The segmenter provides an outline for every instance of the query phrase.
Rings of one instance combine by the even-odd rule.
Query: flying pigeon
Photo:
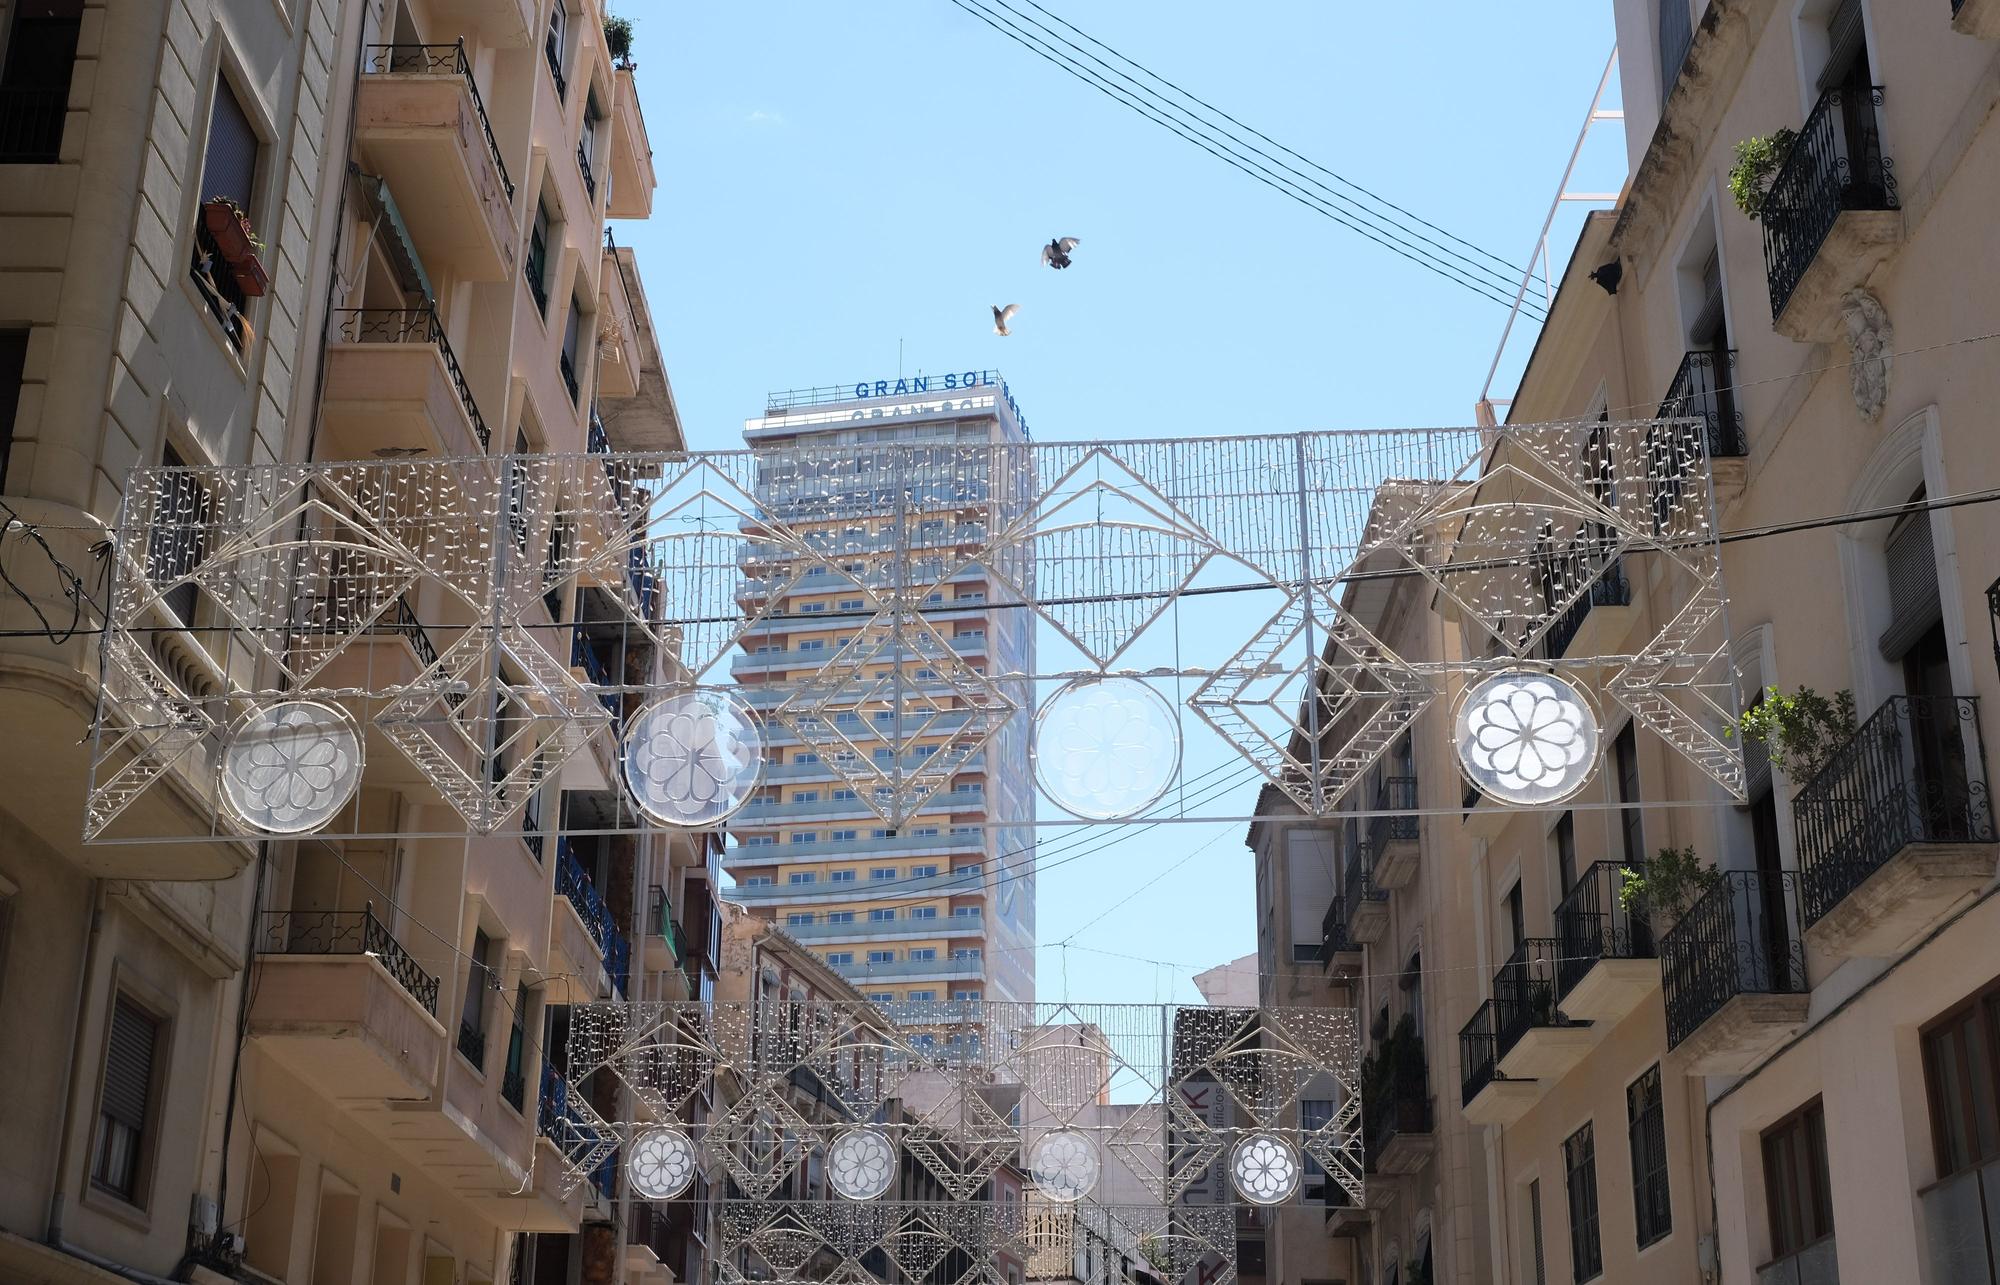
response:
[[[1065,269],[1071,265],[1070,253],[1080,244],[1080,239],[1075,237],[1062,237],[1054,239],[1042,248],[1040,257],[1043,264],[1058,270]]]
[[[1016,303],[1011,303],[1003,307],[996,305],[992,308],[994,323],[994,333],[1005,337],[1010,334],[1009,324],[1020,311],[1020,305]]]

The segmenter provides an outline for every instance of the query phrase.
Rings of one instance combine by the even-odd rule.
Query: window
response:
[[[827,913],[826,920],[829,924],[848,924],[855,922],[855,911],[836,911]]]
[[[156,1087],[155,1073],[162,1023],[120,994],[114,1001],[107,1048],[91,1174],[92,1183],[130,1203],[144,1206],[140,1183],[150,1159],[152,1112]]]
[[[741,841],[743,847],[774,846],[776,842],[776,836],[768,834],[745,836]]]
[[[793,795],[790,802],[795,803],[801,803],[818,802],[820,797],[817,790],[802,790]]]
[[[792,761],[793,765],[808,765],[817,764],[821,761],[820,756],[815,753],[803,752],[794,755]]]
[[[890,763],[893,758],[893,751],[887,747],[876,747],[871,754],[874,762],[882,764]]]
[[[852,829],[833,830],[830,835],[832,842],[850,842],[858,840],[858,830]],[[853,881],[853,871],[844,872],[836,872],[837,875],[844,874],[846,878],[838,881]]]
[[[788,913],[786,921],[788,926],[806,926],[813,925],[816,921],[816,914],[809,912],[795,912]]]
[[[1565,811],[1558,820],[1553,835],[1556,854],[1559,888],[1558,897],[1565,897],[1574,888],[1577,881],[1577,851],[1573,811]]]
[[[874,908],[869,911],[870,922],[886,922],[893,921],[895,917],[895,911],[891,908]]]
[[[866,996],[871,1002],[880,1003],[891,1003],[895,1001],[895,994],[892,992],[881,992],[879,993],[870,993]]]
[[[2000,1032],[2000,988],[1995,988],[1935,1020],[1921,1035],[1937,1173],[1947,1177],[2000,1155],[2000,1081],[1994,1061],[1995,1035]]]
[[[915,828],[910,831],[911,837],[928,838],[933,838],[938,836],[940,832],[938,827],[933,826]],[[935,866],[927,868],[934,874],[936,870]]]
[[[1581,1282],[1593,1279],[1603,1272],[1598,1216],[1593,1126],[1587,1123],[1562,1143],[1570,1226],[1571,1257],[1574,1281]]]
[[[967,836],[979,834],[979,827],[970,825],[955,825],[950,828],[949,833],[954,836]]]
[[[1823,1107],[1818,1098],[1762,1134],[1762,1152],[1773,1261],[1785,1258],[1833,1233]]]
[[[922,990],[912,990],[906,993],[906,1000],[910,1002],[933,1002],[936,997],[936,991],[924,989]]]
[[[512,1007],[506,1060],[502,1084],[502,1096],[518,1113],[523,1109],[525,1098],[524,1067],[525,1047],[525,1027],[529,1002],[529,994],[525,983],[519,983]]]
[[[923,864],[910,867],[909,875],[913,879],[931,878],[937,876],[940,868],[934,864]],[[917,831],[913,833],[921,835],[924,831]],[[935,834],[934,830],[930,833]]]
[[[148,544],[149,574],[155,583],[169,583],[191,575],[205,557],[206,523],[212,516],[211,497],[199,477],[191,473],[171,473],[163,482]],[[168,589],[161,600],[174,617],[184,625],[193,625],[199,589],[192,579]],[[163,449],[161,463],[166,469],[186,468],[186,464],[170,444]]]
[[[967,919],[974,918],[980,918],[982,913],[980,907],[970,906],[954,907],[951,913],[953,918]]]
[[[568,18],[563,0],[552,7],[548,31],[545,38],[545,55],[559,98],[566,97],[566,82],[562,69],[566,51],[566,30]]]
[[[970,1001],[975,1002],[979,1000],[981,994],[975,989],[957,989],[952,992],[952,998],[956,1001],[966,1002]]]
[[[581,324],[581,312],[573,300],[567,312],[562,346],[559,356],[559,369],[565,385],[573,403],[580,403],[580,384],[578,372],[578,347]]]
[[[806,639],[798,642],[796,650],[802,653],[823,651],[826,647],[826,639]]]
[[[1530,1221],[1530,1242],[1532,1250],[1533,1285],[1547,1285],[1542,1226],[1542,1205],[1540,1183],[1537,1179],[1530,1182],[1528,1193],[1528,1214]]]
[[[225,76],[217,75],[203,163],[200,194],[202,210],[198,212],[189,274],[234,347],[242,348],[250,336],[244,315],[250,298],[239,284],[231,265],[246,262],[242,255],[255,252],[245,239],[226,246],[209,230],[206,209],[210,201],[228,200],[247,220],[255,216],[253,197],[260,142],[249,117]]]
[[[770,887],[775,885],[775,878],[768,875],[748,876],[743,882],[744,886],[752,888],[763,887]]]
[[[983,957],[983,949],[975,946],[970,948],[958,948],[953,950],[951,958],[956,961],[969,961],[978,960]]]
[[[790,873],[788,877],[788,883],[793,886],[810,885],[817,882],[817,874],[813,872],[795,872]],[[794,836],[795,843],[800,836]]]
[[[582,119],[577,155],[579,169],[589,200],[594,204],[597,197],[597,186],[592,167],[593,159],[596,155],[596,136],[600,110],[594,91],[587,91],[586,107]]]
[[[545,203],[538,198],[528,246],[523,265],[523,273],[541,315],[546,316],[548,303],[547,288],[547,249],[550,237],[551,220]]]
[[[817,843],[818,837],[816,833],[808,832],[799,832],[791,835],[788,842],[792,845],[808,845]],[[793,882],[799,882],[795,878]]]
[[[8,35],[5,67],[0,72],[0,163],[53,163],[58,162],[82,11],[82,0],[44,0],[14,5],[14,22]]]
[[[868,963],[873,964],[883,964],[895,962],[895,951],[887,949],[878,949],[868,951]]]
[[[897,877],[897,868],[892,867],[872,868],[870,872],[870,881],[881,881],[892,880]]]
[[[1325,1099],[1301,1099],[1300,1104],[1300,1124],[1302,1131],[1309,1132],[1320,1129],[1330,1123],[1333,1117],[1334,1101]],[[1323,1182],[1327,1174],[1322,1166],[1308,1153],[1304,1162],[1306,1179],[1310,1182]]]
[[[476,1068],[483,1069],[485,1037],[485,995],[491,984],[488,960],[491,952],[491,940],[483,929],[476,929],[473,946],[468,963],[458,1045],[460,1053]]]
[[[857,798],[855,791],[850,788],[834,789],[830,795],[831,801],[853,801]]]
[[[936,906],[917,906],[910,908],[908,915],[909,919],[933,919],[937,917]]]
[[[851,869],[830,871],[829,881],[835,883],[850,883],[855,881],[856,872]],[[836,831],[834,835],[836,840],[846,837],[852,839],[854,832],[850,831]]]
[[[830,952],[825,956],[825,960],[830,966],[853,965],[854,959],[853,951],[842,951],[840,952]]]
[[[864,609],[863,599],[843,599],[838,602],[838,609],[842,611],[859,611]]]
[[[936,947],[924,947],[922,948],[913,948],[908,951],[907,958],[912,961],[923,962],[934,961],[937,957]]]
[[[1637,1244],[1641,1249],[1667,1236],[1672,1230],[1661,1072],[1658,1063],[1627,1087],[1628,1131],[1633,1177],[1633,1190]]]
[[[826,611],[827,607],[826,602],[812,602],[801,604],[798,609],[802,613],[821,613]]]
[[[877,828],[871,829],[871,838],[876,839],[883,839],[896,837],[894,829]]]
[[[1638,864],[1644,859],[1642,815],[1637,805],[1641,802],[1639,768],[1636,750],[1635,724],[1629,720],[1614,742],[1614,759],[1619,800],[1625,806],[1620,811],[1623,845],[1623,860],[1628,864]]]

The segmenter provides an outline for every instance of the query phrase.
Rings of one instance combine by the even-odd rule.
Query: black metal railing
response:
[[[678,966],[683,956],[677,926],[671,915],[671,909],[664,886],[650,885],[648,897],[648,929],[651,934],[664,940],[672,954],[674,965]]]
[[[492,160],[508,200],[512,201],[515,190],[472,71],[461,39],[453,44],[392,44],[367,46],[363,64],[364,74],[452,75],[460,78],[466,87]]]
[[[607,972],[621,993],[626,989],[629,975],[630,941],[617,926],[603,898],[574,855],[567,835],[557,840],[556,891],[570,901],[602,955]]]
[[[1336,956],[1342,953],[1355,951],[1360,949],[1349,934],[1344,899],[1339,896],[1333,896],[1323,917],[1320,956],[1323,965],[1331,965]]]
[[[1627,874],[1643,871],[1643,866],[1610,861],[1593,862],[1559,903],[1554,916],[1558,943],[1557,972],[1557,1000],[1568,994],[1601,959],[1654,959],[1658,953],[1651,926],[1641,904],[1627,905],[1623,893]]]
[[[1742,415],[1735,396],[1735,351],[1715,350],[1687,351],[1657,412],[1660,419],[1694,419],[1703,422],[1706,451],[1711,458],[1743,456],[1747,451]]]
[[[1380,1155],[1397,1137],[1427,1135],[1433,1131],[1434,1123],[1433,1101],[1428,1095],[1393,1094],[1371,1113],[1364,1134],[1364,1159],[1366,1172],[1376,1172]]]
[[[562,56],[562,49],[556,33],[551,29],[544,41],[545,58],[553,79],[559,98],[566,99],[567,83],[561,68]]]
[[[520,1069],[509,1069],[503,1073],[501,1090],[503,1098],[518,1111],[523,1109],[525,1095],[525,1075]]]
[[[466,377],[452,349],[435,309],[425,306],[399,309],[335,309],[332,318],[332,338],[339,343],[397,343],[428,344],[436,346],[482,449],[490,447],[490,433],[478,409]]]
[[[1490,999],[1482,1002],[1472,1017],[1461,1029],[1459,1034],[1462,1075],[1462,1104],[1468,1104],[1495,1078],[1498,1056],[1494,1001]]]
[[[1678,1046],[1734,997],[1740,994],[1802,994],[1808,991],[1804,952],[1792,926],[1798,898],[1798,875],[1791,871],[1773,872],[1726,871],[1717,885],[1697,900],[1659,940],[1669,1048]]]
[[[580,398],[579,382],[574,362],[569,352],[565,350],[559,353],[559,368],[565,386],[573,402],[578,402]]]
[[[431,1014],[436,1015],[440,981],[420,967],[378,918],[372,914],[372,904],[359,911],[289,911],[265,913],[259,953],[273,954],[370,955]]]
[[[2000,668],[2000,579],[1996,579],[1985,591],[1989,612],[1989,626],[1992,638],[1996,668]]]
[[[364,630],[363,620],[370,613],[360,586],[347,582],[352,594],[333,591],[308,593],[299,600],[301,616],[294,628],[295,636],[349,635]],[[368,635],[405,638],[422,667],[429,668],[437,663],[438,655],[433,642],[405,595],[396,599],[364,626]],[[342,583],[344,578],[336,577],[335,584]]]
[[[583,141],[579,141],[576,154],[578,166],[589,199],[594,206],[597,193],[597,188],[587,146]]]
[[[523,274],[540,313],[546,316],[548,303],[546,280],[547,272],[547,250],[546,235],[538,224],[531,229],[527,250],[523,260]]]
[[[1419,819],[1414,813],[1417,803],[1417,782],[1414,776],[1383,777],[1375,797],[1374,810],[1381,814],[1370,820],[1369,844],[1375,854],[1381,853],[1389,842],[1416,841],[1419,837]]]
[[[1613,561],[1604,567],[1601,575],[1592,582],[1580,598],[1564,610],[1549,628],[1544,639],[1548,657],[1555,658],[1564,656],[1593,606],[1628,606],[1631,599],[1630,586],[1621,561]]]
[[[1493,985],[1494,1026],[1496,1035],[1496,1057],[1504,1058],[1530,1029],[1537,1027],[1577,1025],[1564,1016],[1557,1005],[1557,965],[1562,956],[1560,940],[1552,938],[1529,938],[1520,943],[1495,974]]]
[[[485,1050],[485,1031],[471,1023],[469,1019],[462,1018],[458,1028],[457,1041],[458,1052],[475,1068],[483,1070]]]
[[[1885,702],[1798,793],[1792,804],[1798,839],[1801,908],[1807,925],[1819,920],[1906,846],[1921,843],[1996,843],[1976,696],[1894,696]]]
[[[198,217],[195,225],[190,274],[211,312],[223,327],[233,346],[243,348],[248,336],[246,312],[249,306],[249,298],[242,289],[214,237],[208,229],[204,219]]]
[[[1879,112],[1885,91],[1878,86],[1855,90],[1836,87],[1825,91],[1805,120],[1767,192],[1761,215],[1768,280],[1774,321],[1781,314],[1843,211],[1899,209],[1893,162],[1882,151]]]
[[[58,162],[70,87],[66,83],[59,86],[0,86],[0,163],[25,164]]]

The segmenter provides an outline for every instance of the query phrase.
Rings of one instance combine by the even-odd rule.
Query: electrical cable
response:
[[[1067,56],[1043,46],[977,6],[980,0],[949,0],[954,4],[1057,66],[1090,83],[1110,97],[1284,195],[1423,268],[1511,310],[1517,301],[1421,256],[1401,242],[1389,240],[1343,214],[1327,199],[1315,196],[1295,184],[1281,181],[1232,150],[1219,150],[1207,136],[1192,133],[1174,121],[1149,109],[1146,104],[1078,65]],[[1519,311],[1538,322],[1546,319],[1539,309],[1522,299]]]

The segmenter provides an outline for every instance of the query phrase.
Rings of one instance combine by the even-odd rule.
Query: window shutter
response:
[[[1822,91],[1831,88],[1844,79],[1865,44],[1860,0],[1840,0],[1827,20],[1829,54],[1816,86]]]
[[[226,79],[217,78],[202,180],[201,196],[204,202],[217,197],[228,197],[248,212],[252,209],[251,197],[259,148],[258,139],[248,117]]]
[[[143,1132],[147,1119],[159,1023],[121,997],[116,1002],[112,1018],[103,1090],[102,1113],[137,1133]]]
[[[1891,624],[1880,637],[1878,645],[1884,658],[1892,662],[1900,659],[1930,628],[1941,620],[1941,605],[1929,512],[1918,512],[1904,518],[1890,535],[1885,550],[1891,599]]]

